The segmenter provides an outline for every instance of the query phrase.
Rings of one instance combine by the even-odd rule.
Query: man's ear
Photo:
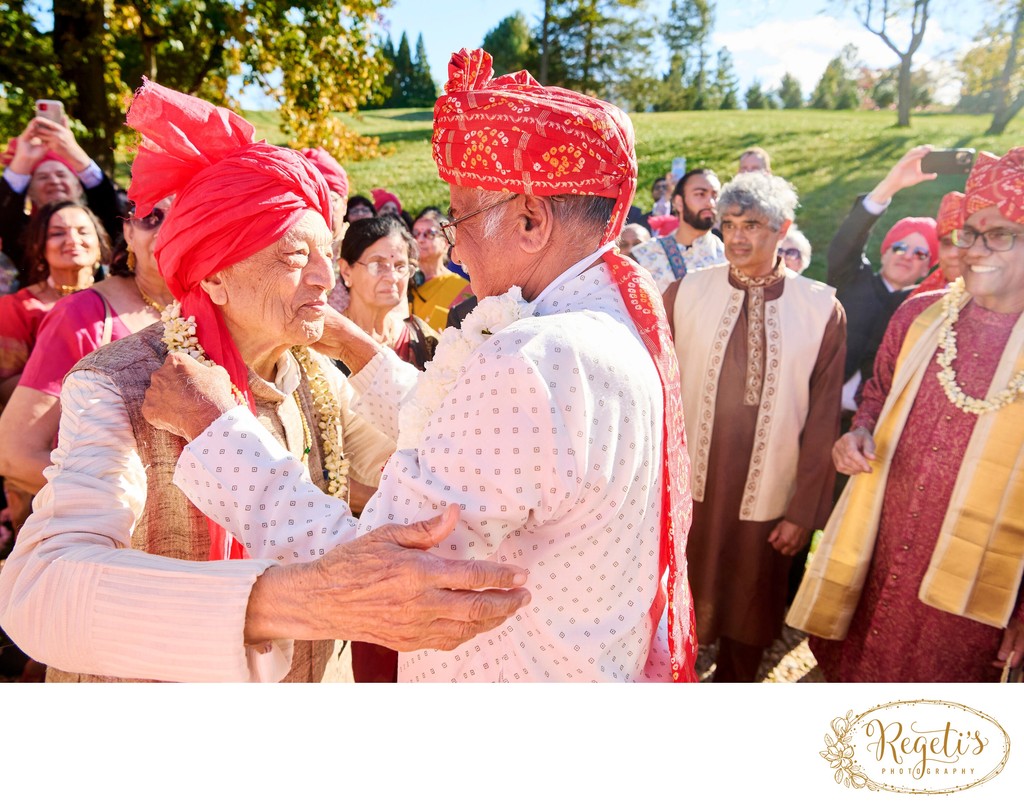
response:
[[[671,203],[672,211],[677,213],[681,216],[684,209],[684,203],[682,195],[678,194],[671,197]]]
[[[782,224],[779,229],[778,234],[778,239],[780,243],[787,235],[788,231],[792,224],[792,220],[786,219]]]
[[[520,199],[517,221],[517,228],[516,237],[523,252],[536,254],[547,248],[550,243],[555,221],[552,208],[552,203],[550,198],[524,194]]]
[[[226,304],[228,300],[227,286],[224,281],[224,270],[221,270],[200,281],[201,288],[207,293],[210,298],[212,303],[218,306],[222,306]]]

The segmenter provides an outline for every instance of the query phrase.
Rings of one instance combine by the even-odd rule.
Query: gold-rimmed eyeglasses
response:
[[[448,243],[451,247],[455,247],[455,227],[466,220],[491,209],[515,199],[516,193],[512,195],[490,204],[470,213],[453,220],[440,224],[440,227]]]

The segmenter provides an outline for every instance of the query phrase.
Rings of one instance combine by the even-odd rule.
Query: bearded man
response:
[[[1024,148],[1015,148],[1001,158],[982,152],[967,181],[963,225],[952,233],[962,255],[962,278],[943,291],[912,297],[895,312],[878,353],[874,371],[850,430],[837,441],[832,453],[838,470],[853,476],[838,503],[787,619],[789,623],[814,635],[810,645],[827,679],[838,681],[907,682],[993,681],[1012,658],[1018,666],[1024,654],[1024,603],[1020,592],[1024,561],[1024,353]]]
[[[325,338],[354,373],[351,379],[368,411],[398,434],[399,449],[385,467],[378,491],[362,514],[361,527],[422,519],[455,502],[462,507],[458,531],[438,551],[451,558],[514,562],[531,570],[532,606],[491,632],[450,652],[421,651],[400,656],[400,681],[578,681],[694,680],[694,648],[684,549],[690,506],[678,373],[660,297],[645,272],[613,249],[637,184],[633,129],[627,115],[609,103],[537,82],[525,72],[494,79],[489,54],[477,50],[453,55],[444,95],[436,102],[433,153],[441,177],[450,184],[452,220],[443,226],[458,261],[467,268],[480,302],[459,330],[444,331],[434,362],[423,376],[342,324]],[[266,486],[290,485],[315,505],[302,513],[317,531],[333,532],[343,512],[301,482],[295,462],[267,452],[248,412],[200,406],[204,419],[181,418],[177,403],[161,402],[162,420],[193,440],[179,463],[177,480],[198,506],[227,525],[238,525],[249,542],[286,542],[285,513],[270,506],[260,522],[251,519]],[[255,492],[213,460],[222,452],[239,459]],[[395,416],[410,372],[416,387]]]
[[[411,649],[426,645],[450,648],[503,619],[529,599],[524,591],[473,593],[478,588],[506,588],[522,581],[521,570],[483,563],[446,563],[418,549],[428,548],[452,530],[454,512],[428,525],[386,528],[358,540],[346,499],[373,486],[395,444],[350,411],[350,387],[328,361],[305,348],[321,336],[331,286],[331,203],[325,179],[300,153],[253,141],[253,127],[235,114],[147,82],[135,98],[127,121],[145,137],[133,167],[132,198],[142,216],[164,198],[175,197],[155,243],[158,265],[177,301],[158,324],[88,355],[64,380],[59,443],[33,513],[0,576],[0,621],[27,654],[50,665],[50,680],[88,680],[121,677],[182,681],[321,680],[336,637]],[[281,522],[292,534],[278,546],[244,546],[219,524],[205,519],[171,483],[183,441],[150,425],[143,416],[144,395],[169,351],[215,375],[268,439],[269,452],[296,457],[304,480],[334,497],[347,528],[337,535],[315,534],[305,526],[302,501],[277,486],[270,495],[291,504]],[[245,476],[238,459],[221,456],[217,463]]]
[[[675,280],[681,278],[687,273],[722,263],[725,259],[722,241],[712,230],[716,220],[717,200],[721,186],[717,176],[710,168],[698,168],[687,173],[678,181],[672,196],[672,207],[680,216],[676,233],[647,241],[633,249],[633,258],[650,272],[662,293]]]
[[[688,548],[698,636],[704,645],[719,641],[715,681],[753,681],[765,650],[781,629],[792,557],[808,543],[812,530],[824,525],[830,508],[833,477],[829,449],[837,434],[845,341],[845,316],[832,288],[788,270],[776,249],[790,228],[798,196],[786,180],[763,172],[740,173],[722,189],[718,208],[728,264],[689,274],[666,291],[666,309],[671,313],[681,377],[693,484],[694,515]]]

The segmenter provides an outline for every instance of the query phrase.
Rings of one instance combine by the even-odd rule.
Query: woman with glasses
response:
[[[812,252],[811,244],[803,232],[794,224],[789,229],[785,237],[779,245],[778,254],[783,260],[787,268],[794,272],[802,274],[809,266],[811,262]]]
[[[938,175],[922,172],[921,160],[931,150],[931,146],[919,146],[911,149],[895,163],[884,178],[865,196],[857,199],[829,245],[827,283],[835,288],[848,317],[846,364],[844,369],[843,408],[850,417],[856,409],[860,390],[872,375],[875,357],[891,317],[921,279],[928,275],[939,254],[935,220],[929,217],[907,217],[896,222],[882,240],[879,272],[875,272],[864,251],[872,229],[888,208],[892,199],[899,191],[933,179]]]
[[[446,325],[449,309],[470,297],[473,293],[467,280],[446,268],[446,261],[449,244],[445,234],[449,222],[436,212],[427,209],[415,220],[412,231],[419,253],[419,271],[414,276],[410,293],[411,309],[412,313],[427,322],[434,329],[440,332]]]
[[[31,497],[46,483],[42,472],[49,464],[60,420],[59,400],[63,378],[82,357],[99,347],[158,322],[163,308],[173,300],[158,270],[152,248],[170,201],[165,199],[147,217],[126,219],[123,226],[126,248],[114,263],[108,278],[57,301],[39,327],[35,345],[0,420],[0,473],[5,479],[5,488],[17,528],[28,514]],[[51,222],[47,254],[52,277],[60,279],[57,242],[66,254],[74,240],[70,235],[58,236],[54,228],[61,211],[76,214],[83,224],[90,219],[80,215],[86,210],[73,206],[57,212]],[[91,284],[92,267],[105,253],[106,247],[100,248],[94,231],[89,228],[83,240],[91,246],[78,261]]]
[[[422,370],[432,356],[437,343],[437,333],[415,314],[403,319],[401,309],[406,298],[409,281],[417,256],[417,244],[402,222],[392,215],[356,221],[351,224],[342,242],[339,267],[342,280],[349,293],[349,302],[344,314],[377,341],[392,348],[400,358]]]

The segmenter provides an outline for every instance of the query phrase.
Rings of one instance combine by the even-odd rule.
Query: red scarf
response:
[[[647,273],[639,271],[639,266],[613,249],[602,256],[610,268],[628,311],[657,368],[664,394],[664,424],[662,462],[662,508],[659,569],[661,575],[668,569],[668,622],[672,677],[674,682],[697,682],[695,667],[697,644],[693,603],[687,576],[685,549],[687,535],[692,519],[689,463],[684,430],[683,409],[677,360],[661,295]],[[660,603],[654,607],[660,614]]]

